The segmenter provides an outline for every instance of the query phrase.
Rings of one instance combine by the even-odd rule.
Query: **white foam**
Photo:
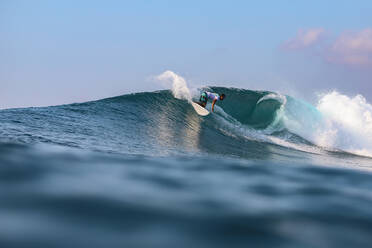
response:
[[[361,155],[372,156],[372,105],[361,95],[357,95],[352,98],[334,91],[333,92],[323,95],[318,103],[317,108],[322,114],[326,122],[326,126],[324,127],[316,133],[315,142],[320,145],[328,147],[333,147]]]
[[[191,95],[190,90],[187,85],[186,81],[184,78],[169,70],[167,70],[161,74],[156,77],[156,79],[163,83],[166,87],[171,87],[171,90],[175,98],[189,100],[187,101],[191,102]]]
[[[256,104],[257,105],[263,101],[272,99],[276,100],[281,103],[284,104],[286,103],[286,97],[278,93],[271,93],[269,94],[268,94],[259,99]]]

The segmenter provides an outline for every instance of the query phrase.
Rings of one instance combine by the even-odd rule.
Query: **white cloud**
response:
[[[321,45],[322,50],[322,54],[316,53],[327,61],[336,64],[340,64],[357,67],[361,67],[372,66],[372,28],[368,28],[360,31],[346,31],[334,39],[329,39]],[[282,44],[282,47],[287,50],[308,50],[312,48],[323,40],[322,38],[326,31],[322,28],[315,28],[306,30],[300,29],[295,37]]]
[[[337,38],[330,48],[327,58],[328,61],[335,63],[351,65],[372,65],[372,28],[368,28],[357,32],[345,32]]]
[[[303,30],[305,29],[300,29],[295,37],[287,41],[283,44],[283,48],[290,50],[293,50],[300,49],[308,47],[317,43],[325,32],[326,31],[322,28],[311,28],[313,29]]]

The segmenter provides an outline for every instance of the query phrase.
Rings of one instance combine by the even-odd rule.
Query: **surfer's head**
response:
[[[220,100],[224,100],[225,96],[225,94],[221,94],[220,96]]]

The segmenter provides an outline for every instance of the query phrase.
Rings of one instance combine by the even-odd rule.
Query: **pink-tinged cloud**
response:
[[[344,32],[332,45],[329,50],[329,54],[327,56],[327,60],[334,63],[350,65],[359,66],[366,66],[372,65],[372,28],[368,28],[358,32]]]
[[[285,42],[282,46],[284,49],[291,50],[295,50],[309,47],[320,41],[320,40],[325,32],[326,31],[322,28],[311,28],[313,29],[308,29],[306,30],[302,29],[298,30],[297,35],[293,38]]]

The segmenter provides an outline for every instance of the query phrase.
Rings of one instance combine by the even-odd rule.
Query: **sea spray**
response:
[[[317,108],[320,111],[327,122],[326,130],[319,134],[317,141],[322,145],[335,147],[344,150],[361,155],[372,156],[372,105],[361,95],[350,97],[334,91],[333,92],[323,95],[319,101]]]
[[[184,78],[169,70],[167,70],[161,74],[156,77],[157,80],[161,82],[167,86],[171,86],[171,91],[175,98],[188,100],[190,103],[191,99],[191,94],[186,82]]]

